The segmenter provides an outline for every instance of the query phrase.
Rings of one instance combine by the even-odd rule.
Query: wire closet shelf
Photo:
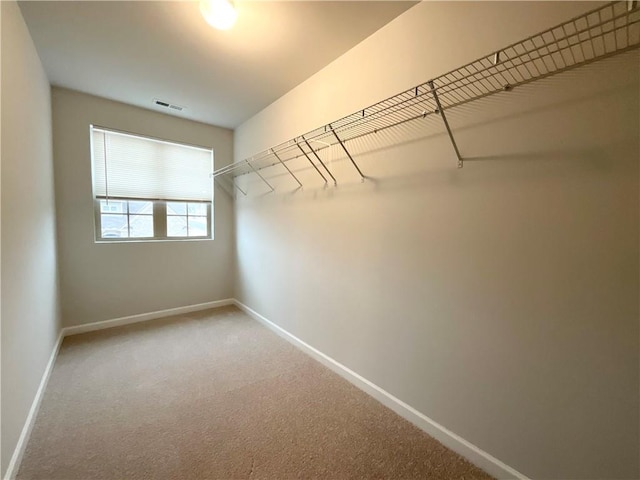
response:
[[[637,1],[612,2],[492,53],[426,82],[335,121],[261,152],[249,158],[214,171],[213,178],[228,176],[235,189],[246,195],[234,179],[240,175],[255,174],[273,191],[274,189],[261,173],[263,169],[279,165],[303,187],[300,181],[287,165],[290,160],[305,157],[326,183],[338,183],[318,154],[319,150],[339,145],[363,181],[365,176],[347,148],[347,142],[374,133],[433,115],[440,116],[451,141],[460,169],[464,164],[445,114],[446,110],[562,72],[640,47],[640,12]]]

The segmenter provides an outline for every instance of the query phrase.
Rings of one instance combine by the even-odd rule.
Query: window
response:
[[[95,241],[212,239],[212,213],[213,191],[211,175],[213,168],[213,150],[163,141],[91,126],[91,143],[94,199],[95,203]]]
[[[117,200],[113,200],[99,199],[100,211],[100,229],[101,237],[105,239],[122,238],[154,238],[153,208],[153,202],[149,201]]]
[[[167,235],[170,237],[197,237],[206,235],[208,227],[208,215],[206,205],[197,203],[183,202],[168,202],[166,211],[167,219]]]

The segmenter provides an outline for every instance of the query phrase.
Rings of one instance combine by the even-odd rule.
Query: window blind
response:
[[[104,198],[113,197],[167,200],[212,201],[213,150],[184,145],[98,128],[91,126],[91,135],[94,196]]]

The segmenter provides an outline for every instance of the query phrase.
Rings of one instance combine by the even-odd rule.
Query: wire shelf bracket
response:
[[[246,160],[246,162],[254,173],[269,187],[271,192],[275,191],[274,187],[264,178],[262,174],[252,165],[250,161]]]
[[[447,133],[453,146],[460,169],[464,163],[446,113],[450,109],[539,80],[597,61],[636,49],[640,46],[640,11],[637,0],[622,0],[605,4],[527,38],[498,50],[421,84],[261,152],[247,159],[221,168],[213,172],[214,179],[219,175],[230,176],[233,184],[244,196],[248,194],[234,181],[239,176],[255,173],[274,191],[273,187],[260,172],[277,165],[283,165],[301,188],[302,183],[286,164],[304,156],[322,178],[326,189],[330,178],[336,186],[337,180],[319,155],[322,150],[336,146],[340,147],[363,180],[367,179],[346,146],[351,141],[433,115],[441,116]]]
[[[234,191],[233,189],[229,189],[228,186],[226,186],[222,180],[222,177],[218,176],[219,177],[213,177],[214,182],[217,182],[221,187],[229,196],[233,197]]]
[[[235,178],[232,178],[231,180],[233,184],[233,186],[243,194],[243,196],[247,196],[247,192],[246,192],[239,186],[235,180]]]
[[[461,156],[457,145],[445,113],[443,109],[435,87],[433,81],[429,81],[428,84],[430,88],[437,106],[436,112],[441,116],[447,132],[454,149],[456,155],[458,160],[458,168],[463,168],[463,160]],[[496,54],[496,62],[498,59],[498,54]]]
[[[295,180],[298,184],[299,188],[303,188],[303,185],[293,172],[287,166],[275,151],[271,150],[271,152],[278,161]]]
[[[302,135],[302,139],[308,148],[332,179],[334,183],[334,186],[337,186],[337,181],[333,174],[331,172],[327,167],[315,150],[314,150],[306,139]]]
[[[309,156],[301,146],[295,140],[295,145],[297,146],[300,151],[313,167],[322,178],[324,182],[324,183],[325,188],[328,182],[326,178],[311,159]]]
[[[329,127],[339,145],[340,145],[347,156],[357,171],[361,178],[361,182],[364,182],[365,178],[364,174],[362,172],[357,164],[344,144],[344,143],[329,124]],[[365,111],[363,109],[363,116],[365,115]]]

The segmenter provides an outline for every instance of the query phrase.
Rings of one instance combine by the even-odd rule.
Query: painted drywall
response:
[[[1,431],[1,472],[4,477],[48,361],[54,348],[60,328],[57,277],[53,166],[51,124],[51,101],[49,84],[17,4],[12,1],[0,2],[1,15],[1,138],[1,358],[2,414]]]
[[[301,159],[290,164],[306,185],[302,191],[280,166],[261,171],[280,193],[269,194],[258,178],[243,177],[248,196],[239,195],[235,206],[238,271],[236,297],[246,305],[495,457],[531,478],[638,478],[639,472],[638,391],[639,339],[639,91],[638,52],[629,53],[449,111],[449,117],[466,164],[458,171],[452,147],[437,116],[348,144],[368,178],[363,184],[337,148],[324,155],[340,184],[324,189],[317,174]],[[235,133],[236,161],[387,97],[598,5],[593,3],[459,2],[424,2],[417,5],[238,128]]]
[[[220,300],[231,297],[234,271],[233,213],[231,199],[216,187],[214,194],[214,240],[108,243],[95,243],[89,129],[91,124],[169,140],[213,148],[216,168],[232,162],[232,131],[163,114],[60,88],[53,88],[53,135],[60,270],[62,315],[64,326],[71,326]]]

